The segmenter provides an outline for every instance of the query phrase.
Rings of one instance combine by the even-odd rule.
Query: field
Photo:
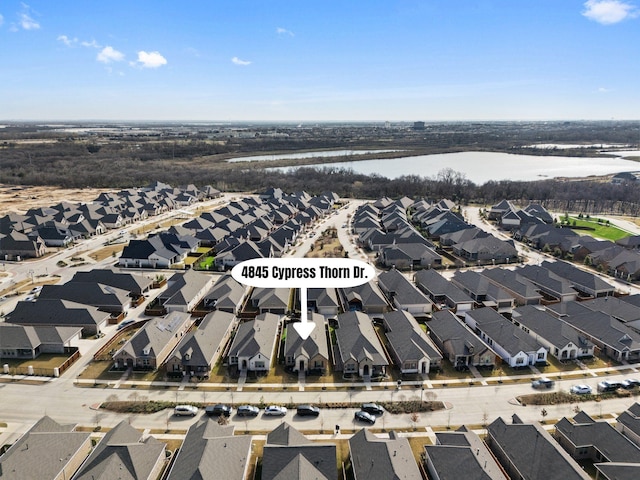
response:
[[[615,242],[617,240],[630,236],[630,233],[616,227],[605,222],[598,222],[597,219],[588,219],[573,217],[569,217],[569,219],[571,226],[584,227],[588,228],[590,230],[574,230],[579,234],[587,234],[597,238],[608,240]]]

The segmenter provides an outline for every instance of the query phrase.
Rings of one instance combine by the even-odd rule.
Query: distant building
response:
[[[415,123],[414,121],[413,128],[415,130],[425,130],[425,122],[423,121],[416,121]]]

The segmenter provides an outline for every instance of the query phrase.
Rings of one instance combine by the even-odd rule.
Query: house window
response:
[[[585,355],[589,353],[589,349],[585,348],[584,348],[581,350],[582,354],[586,354]]]
[[[543,360],[545,358],[545,354],[544,352],[540,352],[539,354],[538,352],[537,359],[539,360]]]
[[[524,358],[522,357],[518,357],[516,360],[516,365],[520,365],[524,364]]]
[[[255,364],[254,363],[256,369],[264,369],[265,367],[265,362],[260,361],[256,361]]]

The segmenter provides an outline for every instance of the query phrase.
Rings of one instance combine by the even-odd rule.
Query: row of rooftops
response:
[[[454,431],[436,432],[436,444],[424,444],[421,460],[430,477],[443,479],[476,478],[495,480],[514,478],[559,480],[566,479],[586,480],[591,478],[580,464],[593,464],[599,478],[607,480],[636,480],[640,471],[640,404],[636,403],[618,416],[615,426],[605,421],[597,421],[584,412],[579,412],[572,418],[563,418],[556,422],[553,435],[536,422],[526,424],[515,414],[510,423],[499,417],[488,425],[486,439],[482,439],[465,425]],[[0,477],[48,479],[63,475],[74,480],[111,477],[156,480],[167,463],[164,442],[153,437],[144,435],[124,421],[108,431],[91,451],[90,433],[78,431],[75,425],[63,425],[46,416],[40,419],[0,457]],[[214,418],[202,417],[189,428],[166,475],[167,480],[181,480],[189,478],[226,478],[230,480],[245,480],[252,451],[252,435],[234,435],[235,426],[219,424]],[[338,480],[337,452],[335,443],[312,441],[288,423],[284,422],[267,434],[261,460],[263,480],[318,478]],[[361,429],[349,438],[349,463],[354,476],[377,480],[399,479],[420,480],[422,476],[407,438],[390,431],[388,438],[372,434],[368,429]]]
[[[32,208],[23,214],[12,212],[0,218],[0,254],[12,257],[38,257],[43,254],[45,246],[64,246],[79,238],[105,233],[109,229],[114,229],[163,212],[189,205],[205,198],[214,198],[220,195],[219,191],[209,185],[199,189],[193,185],[174,187],[157,181],[150,186],[138,189],[126,189],[118,192],[102,193],[94,201],[78,204],[64,201],[48,207]]]

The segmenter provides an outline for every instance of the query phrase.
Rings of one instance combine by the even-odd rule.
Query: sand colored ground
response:
[[[75,203],[84,202],[93,200],[101,193],[107,190],[94,188],[68,189],[45,186],[30,186],[0,185],[0,217],[12,211],[19,213],[23,213],[32,208],[52,206],[61,201],[67,201]]]

